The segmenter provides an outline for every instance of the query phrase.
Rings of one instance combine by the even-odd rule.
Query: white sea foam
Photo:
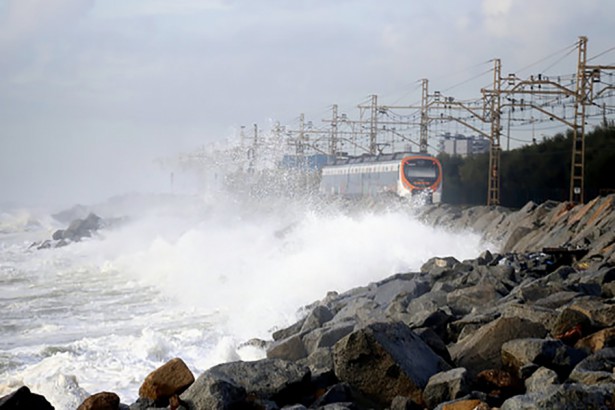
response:
[[[139,208],[138,214],[112,229],[103,230],[93,238],[60,249],[33,250],[13,235],[3,246],[0,267],[0,310],[6,312],[0,321],[4,330],[0,351],[0,396],[23,384],[48,398],[57,409],[75,408],[85,395],[104,390],[117,392],[127,405],[136,400],[140,384],[149,372],[173,357],[182,357],[195,374],[221,362],[241,359],[250,361],[264,356],[258,348],[240,345],[253,337],[269,339],[271,330],[294,323],[300,307],[324,297],[329,290],[344,291],[396,273],[416,270],[429,256],[451,255],[461,259],[477,256],[482,247],[476,234],[454,234],[420,224],[405,207],[374,211],[348,212],[332,206],[320,207],[298,201],[244,201],[223,197],[172,199],[172,205],[151,209]]]

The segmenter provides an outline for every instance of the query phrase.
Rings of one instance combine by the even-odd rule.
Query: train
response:
[[[438,159],[428,154],[420,153],[394,153],[375,156],[350,157],[343,159],[338,159],[331,164],[322,167],[319,189],[320,194],[326,196],[338,196],[350,198],[379,196],[389,194],[394,194],[400,197],[411,198],[420,197],[425,203],[441,203],[442,189],[442,165]]]

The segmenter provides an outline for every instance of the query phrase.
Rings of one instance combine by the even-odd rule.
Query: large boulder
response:
[[[23,386],[12,393],[0,398],[0,410],[30,410],[34,409],[41,410],[53,410],[54,408],[46,399],[44,396],[33,393],[30,390],[27,386]]]
[[[197,380],[185,393],[181,395],[181,399],[195,408],[203,409],[216,408],[227,408],[231,406],[238,406],[248,400],[266,400],[275,402],[279,407],[288,404],[296,404],[313,393],[310,377],[310,371],[307,367],[288,361],[277,359],[264,359],[259,361],[247,362],[240,361],[217,365],[203,373]]]
[[[407,396],[420,405],[423,401],[422,392],[431,376],[441,371],[450,369],[449,365],[429,348],[411,329],[401,322],[392,323],[375,323],[354,332],[342,339],[334,346],[333,355],[335,373],[339,380],[346,382],[364,394],[387,406],[395,396]]]
[[[586,355],[584,351],[570,347],[558,340],[553,340],[533,338],[527,338],[512,340],[503,344],[501,350],[502,358],[502,362],[504,366],[511,369],[515,374],[519,374],[519,370],[523,367],[529,364],[533,364],[546,367],[555,371],[563,377],[567,376],[570,372]]]
[[[120,405],[120,399],[118,395],[114,393],[110,392],[101,392],[88,397],[76,410],[118,410]]]
[[[501,368],[501,348],[504,343],[514,339],[535,337],[540,338],[545,336],[547,332],[543,325],[528,320],[512,317],[501,317],[481,327],[473,334],[461,340],[457,343],[449,347],[449,351],[454,362],[458,367],[465,367],[473,377],[482,370],[495,368],[496,369]]]
[[[192,373],[183,361],[179,358],[174,358],[152,372],[146,377],[139,390],[139,396],[145,398],[149,399],[161,404],[166,404],[172,396],[181,394],[184,391],[193,383],[195,379]]]

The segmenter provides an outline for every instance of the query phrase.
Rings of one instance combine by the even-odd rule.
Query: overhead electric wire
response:
[[[597,58],[614,50],[615,50],[615,46],[614,46],[586,60],[588,62],[589,62]]]

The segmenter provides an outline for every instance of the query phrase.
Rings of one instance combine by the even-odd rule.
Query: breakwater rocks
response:
[[[401,273],[343,293],[332,292],[303,309],[303,318],[287,328],[275,330],[270,341],[253,340],[249,343],[265,347],[267,358],[258,361],[225,363],[214,367],[195,378],[181,359],[174,359],[148,375],[140,389],[138,402],[124,406],[113,393],[103,392],[88,398],[79,409],[279,409],[439,409],[615,409],[615,285],[613,196],[575,207],[557,203],[529,204],[517,213],[501,208],[478,207],[463,209],[440,206],[423,209],[419,215],[428,223],[453,229],[470,229],[483,233],[488,242],[501,244],[500,253],[486,251],[475,259],[462,261],[445,256],[428,259],[418,272]],[[21,400],[45,400],[24,388],[0,400],[0,409],[9,408],[16,395]]]

